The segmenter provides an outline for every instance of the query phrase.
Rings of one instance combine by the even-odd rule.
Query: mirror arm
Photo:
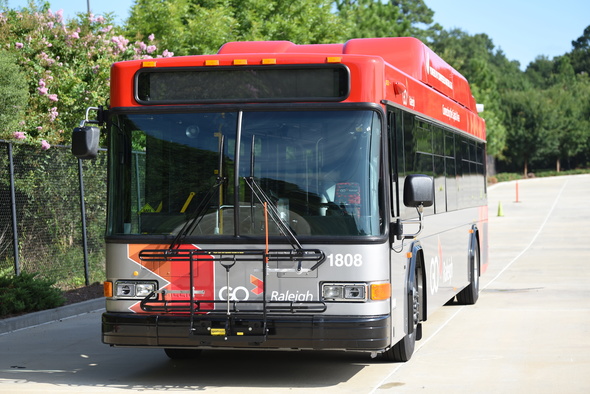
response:
[[[78,127],[84,127],[87,123],[97,124],[102,127],[107,117],[108,112],[106,109],[105,111],[103,106],[100,106],[96,107],[88,107],[86,110],[85,119],[80,122],[80,126]],[[95,120],[89,120],[89,117],[90,111],[96,111],[97,115]]]
[[[416,207],[418,215],[418,219],[412,219],[402,220],[398,218],[396,222],[392,223],[390,236],[390,240],[393,250],[398,253],[403,250],[405,240],[412,239],[416,237],[422,232],[423,228],[423,218],[424,206],[421,204]],[[403,229],[404,224],[418,224],[419,226],[418,231],[412,234],[404,234]],[[393,247],[394,241],[395,239],[402,240],[401,248],[398,250]]]
[[[414,238],[420,234],[422,232],[423,228],[423,213],[424,209],[423,205],[420,205],[416,207],[416,208],[418,215],[418,220],[414,219],[402,220],[400,222],[403,229],[403,224],[416,224],[420,225],[418,231],[412,234],[403,234],[403,231],[401,237],[404,239]]]

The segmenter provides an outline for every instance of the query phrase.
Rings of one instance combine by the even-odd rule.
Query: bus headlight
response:
[[[139,297],[144,297],[144,298],[152,292],[156,290],[156,284],[154,283],[138,283],[136,286],[136,296]]]
[[[361,283],[324,283],[322,286],[322,296],[325,301],[354,301],[359,302],[366,301],[367,288],[367,284]]]
[[[157,283],[149,281],[117,281],[116,283],[114,296],[124,298],[144,298],[152,292],[157,290]]]

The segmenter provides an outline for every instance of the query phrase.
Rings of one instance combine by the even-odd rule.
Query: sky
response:
[[[571,41],[581,37],[585,28],[590,25],[590,0],[562,0],[558,1],[540,0],[424,0],[426,5],[435,12],[433,19],[447,29],[458,28],[471,35],[486,33],[492,40],[496,50],[501,49],[509,60],[518,60],[523,70],[538,56],[545,56],[551,59],[571,51]],[[53,11],[63,10],[66,17],[73,17],[76,13],[86,12],[89,1],[91,11],[98,16],[112,11],[116,16],[116,21],[120,23],[126,19],[135,0],[48,0]],[[27,5],[28,0],[8,0],[8,7],[19,8]]]

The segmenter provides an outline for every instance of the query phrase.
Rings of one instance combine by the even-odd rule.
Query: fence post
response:
[[[10,186],[11,208],[12,223],[13,237],[14,261],[14,271],[16,276],[20,275],[19,247],[17,223],[16,199],[15,194],[14,169],[13,158],[12,143],[8,142],[9,170]]]
[[[80,191],[80,203],[81,211],[82,227],[83,247],[84,261],[85,281],[85,285],[88,286],[89,284],[89,275],[88,252],[87,239],[86,222],[85,207],[84,190],[83,173],[82,160],[78,158],[79,185]]]

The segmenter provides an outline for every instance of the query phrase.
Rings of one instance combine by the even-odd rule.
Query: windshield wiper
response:
[[[220,141],[219,148],[219,152],[218,175],[215,183],[208,190],[204,197],[201,199],[199,204],[191,216],[193,217],[186,222],[178,233],[169,247],[170,250],[174,249],[180,246],[185,238],[194,231],[207,211],[211,200],[216,193],[220,186],[227,183],[227,178],[223,176],[223,159],[224,137],[222,134]]]
[[[256,182],[253,176],[248,177],[242,177],[250,188],[253,194],[264,206],[269,216],[278,227],[280,232],[285,236],[293,249],[292,251],[284,250],[269,250],[266,255],[272,260],[276,260],[287,257],[290,260],[299,262],[295,271],[300,273],[303,269],[303,261],[315,261],[314,265],[307,270],[312,271],[316,270],[319,266],[325,262],[326,257],[322,250],[314,249],[304,249],[289,226],[282,220],[275,204]]]
[[[254,174],[255,162],[255,148],[256,136],[252,135],[250,158],[250,177],[243,177],[246,183],[249,187],[252,193],[261,204],[265,205],[270,217],[278,227],[280,231],[287,239],[293,248],[300,252],[303,248],[288,224],[283,221],[277,209],[276,205],[255,180]],[[251,215],[252,219],[254,216],[252,213]],[[253,204],[251,208],[253,211]]]
[[[274,202],[270,198],[255,181],[253,176],[248,177],[242,177],[250,188],[252,192],[259,202],[264,205],[266,202],[266,209],[268,210],[269,216],[278,227],[281,232],[287,239],[291,245],[295,250],[303,250],[302,246],[289,226],[282,220]]]

